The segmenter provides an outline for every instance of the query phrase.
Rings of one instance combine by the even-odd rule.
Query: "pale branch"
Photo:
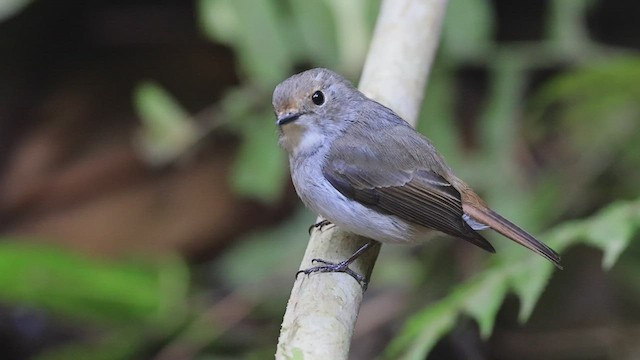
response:
[[[394,110],[408,122],[415,124],[419,113],[429,72],[439,40],[441,24],[445,13],[446,0],[383,0],[359,86],[362,92]],[[309,276],[302,274],[296,278],[284,317],[275,359],[348,359],[351,340],[364,290],[355,279],[345,273],[316,273]],[[310,261],[315,258],[338,262],[346,259],[365,243],[368,239],[343,232],[332,225],[313,232],[299,269],[306,269],[314,266]],[[369,278],[379,251],[378,245],[357,259],[349,268]]]

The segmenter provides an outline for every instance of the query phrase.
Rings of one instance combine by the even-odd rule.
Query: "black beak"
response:
[[[298,119],[302,114],[303,113],[296,113],[292,114],[288,114],[278,119],[276,122],[277,125],[280,126],[290,123]]]

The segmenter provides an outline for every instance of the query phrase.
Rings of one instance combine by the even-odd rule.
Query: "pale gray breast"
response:
[[[317,214],[337,225],[344,230],[383,242],[401,243],[414,242],[425,235],[416,233],[417,229],[398,217],[378,212],[346,197],[332,186],[329,181],[323,176],[322,170],[328,149],[322,148],[312,156],[305,158],[290,158],[292,170],[292,179],[297,192],[304,204]]]

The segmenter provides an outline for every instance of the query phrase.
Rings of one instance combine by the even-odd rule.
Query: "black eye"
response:
[[[311,98],[314,104],[319,106],[323,104],[325,102],[325,98],[323,93],[320,91],[315,91],[311,97]]]

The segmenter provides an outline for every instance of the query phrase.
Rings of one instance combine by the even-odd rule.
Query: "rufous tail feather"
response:
[[[463,211],[476,221],[487,225],[495,231],[544,257],[553,263],[557,268],[562,269],[560,262],[561,258],[555,251],[526,232],[500,215],[488,208],[484,208],[467,204],[463,204]]]

